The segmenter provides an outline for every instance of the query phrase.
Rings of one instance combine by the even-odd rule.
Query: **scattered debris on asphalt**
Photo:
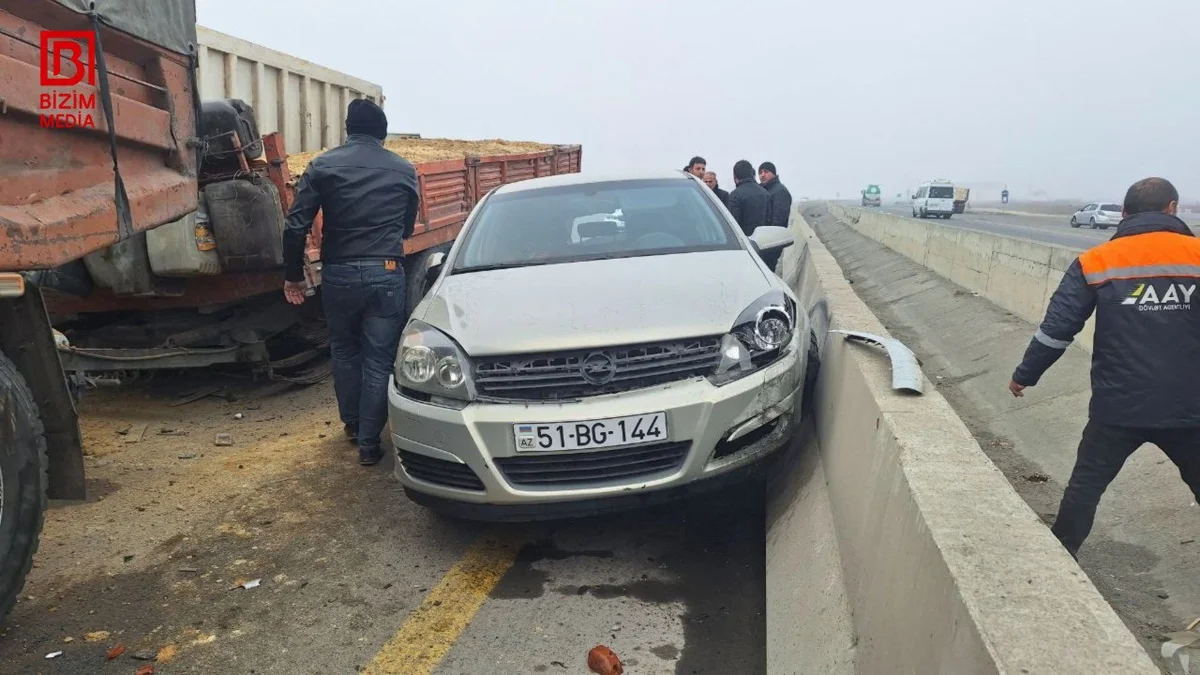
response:
[[[71,636],[66,636],[68,637],[64,637],[63,642],[68,644],[73,642],[74,638]]]
[[[173,645],[167,645],[159,650],[156,655],[156,661],[163,664],[168,663],[176,656],[177,651],[177,647]],[[152,670],[147,672],[154,672]]]
[[[162,428],[158,431],[160,435],[169,436],[186,436],[188,432],[172,428]]]
[[[110,637],[110,631],[96,631],[94,632],[86,633],[84,637],[87,642],[100,642],[107,641]]]
[[[153,664],[148,664],[141,667],[136,670],[134,675],[154,675],[155,671],[155,668]]]
[[[590,671],[599,675],[623,675],[624,671],[623,664],[617,655],[608,647],[604,645],[598,645],[589,651],[587,659],[587,664]]]
[[[234,444],[232,434],[228,433],[217,433],[214,440],[214,445],[220,447],[232,446]]]
[[[1026,482],[1038,483],[1044,483],[1050,480],[1049,476],[1039,473],[1035,473],[1023,477]]]
[[[235,413],[233,417],[234,417],[235,420],[241,420],[244,418],[244,414],[240,412],[239,413]]]
[[[106,660],[111,661],[121,656],[126,650],[125,646],[121,642],[107,651],[105,656]]]
[[[225,388],[220,386],[210,386],[197,391],[191,395],[171,404],[171,407],[177,407],[195,402],[207,397],[220,393]]]
[[[124,442],[128,444],[133,444],[141,441],[147,429],[148,424],[140,424],[130,430],[125,436]]]
[[[260,578],[250,580],[241,580],[237,581],[231,590],[241,589],[248,590],[258,587],[261,583],[262,579]]]
[[[1195,543],[1196,539],[1184,539],[1186,540],[1181,540],[1181,545],[1183,545]]]
[[[45,659],[53,659],[58,657],[62,655],[64,651],[57,651],[46,654]]]
[[[197,458],[199,456],[195,453],[185,453],[178,455],[178,459],[183,460],[188,460]]]
[[[152,651],[139,651],[132,654],[131,657],[136,660],[147,661],[153,661],[156,657],[156,653]]]
[[[178,571],[182,573],[198,573],[200,570],[194,567],[181,567]]]

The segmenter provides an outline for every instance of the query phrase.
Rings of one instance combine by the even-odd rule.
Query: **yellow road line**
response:
[[[517,545],[512,541],[485,536],[471,546],[462,558],[455,564],[429,593],[421,605],[411,613],[396,633],[361,672],[367,675],[430,675],[446,656],[495,587],[512,565],[517,553]]]

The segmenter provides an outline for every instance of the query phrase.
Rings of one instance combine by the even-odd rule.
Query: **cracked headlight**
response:
[[[708,378],[715,385],[720,386],[736,380],[774,362],[785,353],[792,340],[796,324],[796,305],[786,293],[775,289],[763,296],[749,306],[738,318],[729,334],[721,340],[721,360],[716,372]]]
[[[404,330],[394,365],[394,378],[399,389],[411,397],[428,402],[446,404],[445,399],[452,399],[457,402],[468,401],[474,399],[474,390],[468,374],[470,370],[468,358],[454,341],[439,330],[419,321],[411,321]],[[453,403],[452,407],[460,407],[458,403]]]

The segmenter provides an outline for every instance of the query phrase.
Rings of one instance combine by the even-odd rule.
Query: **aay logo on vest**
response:
[[[1188,285],[1173,283],[1168,283],[1164,290],[1152,283],[1142,283],[1137,285],[1131,294],[1122,301],[1122,305],[1136,305],[1139,311],[1164,311],[1187,310],[1191,309],[1191,299],[1197,287],[1196,283]]]

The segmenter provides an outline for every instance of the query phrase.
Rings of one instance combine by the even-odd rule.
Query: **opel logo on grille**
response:
[[[616,374],[616,364],[610,355],[600,352],[594,352],[586,357],[580,367],[580,372],[584,380],[590,384],[598,386],[606,384],[612,381]]]

